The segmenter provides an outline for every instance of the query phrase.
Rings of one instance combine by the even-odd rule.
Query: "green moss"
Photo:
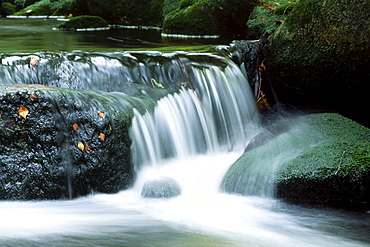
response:
[[[108,27],[108,25],[106,21],[102,18],[97,16],[80,16],[72,18],[67,22],[65,22],[59,25],[58,28],[61,29],[73,30],[81,28],[93,28],[104,27]]]
[[[343,1],[333,0],[329,1],[317,0],[303,0],[296,3],[294,8],[283,23],[276,31],[270,41],[268,59],[265,64],[269,70],[271,77],[275,78],[274,85],[280,98],[290,100],[290,103],[303,102],[333,104],[342,104],[338,99],[344,97],[349,101],[353,101],[353,105],[370,92],[370,73],[366,68],[370,62],[369,55],[370,51],[369,40],[370,20],[366,17],[370,7],[369,3],[361,1]],[[327,93],[335,88],[336,94]]]
[[[203,35],[228,35],[232,34],[237,35],[244,35],[246,27],[245,24],[245,19],[252,10],[257,1],[253,0],[248,2],[241,0],[223,0],[217,1],[201,0],[197,1],[189,0],[185,0],[180,3],[179,8],[168,14],[164,19],[163,26],[164,33],[172,34]]]
[[[275,181],[277,188],[276,193],[277,197],[293,201],[306,202],[322,204],[338,207],[346,207],[356,209],[362,209],[370,207],[370,130],[356,123],[337,114],[315,114],[304,118],[308,120],[308,124],[315,126],[318,143],[311,148],[287,163],[279,170]]]
[[[179,8],[182,9],[189,7],[197,2],[199,0],[181,0],[180,5],[179,3]]]
[[[26,11],[31,11],[30,14],[32,16],[39,16],[60,15],[66,15],[71,13],[71,5],[73,0],[65,0],[57,1],[45,0],[41,0],[31,4],[25,3],[26,7],[20,10],[13,15],[19,16],[23,16],[28,15]]]
[[[257,39],[264,35],[268,35],[274,32],[286,18],[295,5],[295,2],[292,3],[287,0],[282,0],[278,1],[267,1],[263,2],[253,10],[247,22],[247,35],[249,39]]]
[[[175,11],[169,14],[165,19],[162,27],[163,29],[163,33],[179,34],[192,35],[212,35],[220,33],[220,25],[219,21],[215,16],[213,10],[198,4],[195,4],[185,9]]]
[[[0,8],[0,15],[4,17],[8,15],[11,15],[15,13],[16,11],[16,6],[6,2],[2,2],[4,3],[1,3]]]

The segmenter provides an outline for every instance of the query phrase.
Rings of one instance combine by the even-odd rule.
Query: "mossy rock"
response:
[[[163,23],[163,33],[168,34],[173,34],[196,35],[216,35],[221,33],[220,28],[221,24],[218,19],[217,19],[213,10],[207,7],[205,7],[199,4],[195,4],[188,7],[180,10],[180,9],[173,12],[166,16]]]
[[[248,19],[247,24],[247,39],[260,39],[261,37],[271,35],[280,25],[286,18],[287,16],[294,7],[296,2],[291,2],[288,0],[281,0],[279,1],[269,1],[261,2],[258,7],[257,5],[251,14]]]
[[[286,122],[287,129],[282,132],[276,132],[271,135],[264,135],[268,138],[263,145],[247,151],[230,167],[223,180],[221,187],[224,192],[246,195],[273,196],[293,203],[306,203],[358,210],[370,210],[370,129],[338,114],[332,113],[322,113],[298,117]]]
[[[162,9],[164,0],[133,1],[129,0],[108,0],[104,1],[96,0],[74,0],[72,13],[75,15],[91,15],[100,16],[105,19],[108,23],[113,24],[131,25],[142,26],[160,26],[163,20],[163,14]]]
[[[73,0],[69,0],[53,1],[47,0],[35,1],[31,0],[33,1],[27,1],[21,6],[16,6],[19,8],[23,8],[18,11],[19,12],[14,13],[15,16],[47,16],[58,15],[58,16],[62,15],[62,16],[71,14],[71,8]]]
[[[353,1],[325,0],[300,0],[271,38],[266,51],[267,59],[264,63],[273,82],[274,87],[279,97],[283,102],[295,104],[319,104],[350,112],[356,111],[360,113],[366,110],[367,96],[370,92],[370,71],[367,67],[370,63],[370,20],[368,16],[370,9],[370,2],[358,0]]]
[[[4,2],[2,4],[1,2],[0,9],[0,14],[2,17],[6,17],[6,16],[14,14],[16,11],[16,6],[11,4],[12,3]]]
[[[168,14],[165,18],[162,25],[163,33],[168,34],[199,35],[231,35],[244,37],[246,29],[245,20],[252,10],[257,1],[252,0],[247,2],[239,0],[226,0],[216,1],[200,0],[196,1],[188,0],[184,0],[179,3],[179,8]]]
[[[326,205],[343,208],[365,210],[370,209],[370,129],[367,128],[353,121],[336,114],[319,114],[307,116],[308,123],[316,125],[317,134],[322,136],[323,140],[308,150],[287,163],[282,169],[280,169],[276,178],[276,197],[291,201]]]
[[[72,30],[88,28],[100,28],[107,27],[109,26],[107,22],[102,18],[98,16],[77,16],[79,17],[74,17],[70,19],[70,20],[59,25],[57,28],[65,30]]]
[[[104,193],[115,193],[130,186],[133,181],[133,170],[131,162],[131,158],[129,130],[133,114],[131,110],[116,109],[113,101],[94,92],[80,92],[68,89],[57,89],[38,85],[0,86],[0,199],[13,200],[56,199],[73,198],[99,192]]]

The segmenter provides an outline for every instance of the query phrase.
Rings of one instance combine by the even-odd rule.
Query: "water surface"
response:
[[[108,51],[131,50],[162,50],[166,51],[185,50],[208,51],[217,44],[227,44],[231,41],[227,39],[182,39],[161,37],[161,30],[114,29],[103,31],[97,31],[81,32],[52,30],[62,22],[55,19],[28,19],[0,18],[0,53],[26,52],[49,51],[71,51],[75,50],[94,51]]]

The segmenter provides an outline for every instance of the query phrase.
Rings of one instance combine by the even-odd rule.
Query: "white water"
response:
[[[132,189],[113,195],[95,195],[70,201],[16,202],[0,202],[0,246],[272,246],[369,246],[370,241],[366,233],[369,229],[369,223],[363,215],[349,214],[326,210],[312,209],[288,206],[272,199],[265,199],[257,197],[242,197],[219,193],[218,188],[221,179],[230,164],[238,157],[240,153],[227,153],[210,156],[201,155],[186,160],[170,160],[158,168],[148,167],[141,172],[136,184]],[[182,196],[170,199],[145,199],[140,196],[143,181],[160,175],[175,178],[183,188]]]
[[[273,247],[280,246],[369,246],[370,219],[369,214],[359,214],[323,209],[316,209],[287,205],[271,198],[229,195],[219,192],[220,182],[230,165],[241,155],[243,148],[250,139],[258,133],[258,126],[254,114],[255,106],[251,107],[251,93],[245,91],[247,83],[243,78],[237,78],[232,70],[226,68],[224,73],[212,67],[209,71],[194,70],[196,77],[206,82],[197,94],[192,91],[184,90],[179,94],[162,99],[154,113],[148,113],[142,116],[136,112],[132,132],[134,142],[133,146],[138,175],[133,188],[113,195],[99,194],[67,201],[15,202],[0,202],[0,246],[172,246],[253,246]],[[141,188],[146,181],[160,176],[171,177],[180,184],[182,192],[180,196],[169,199],[150,199],[141,197]],[[241,88],[232,80],[244,80]]]

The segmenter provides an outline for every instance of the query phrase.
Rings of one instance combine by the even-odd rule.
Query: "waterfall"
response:
[[[172,158],[185,159],[190,156],[198,154],[213,154],[228,151],[243,150],[251,138],[255,135],[259,122],[259,117],[254,98],[247,80],[236,65],[226,59],[216,58],[223,62],[223,66],[210,66],[205,67],[193,66],[187,66],[188,81],[192,88],[183,88],[177,93],[166,97],[159,100],[157,105],[153,112],[147,112],[143,115],[136,111],[131,130],[132,149],[134,164],[138,170],[143,165],[150,165],[157,166],[165,159]]]

